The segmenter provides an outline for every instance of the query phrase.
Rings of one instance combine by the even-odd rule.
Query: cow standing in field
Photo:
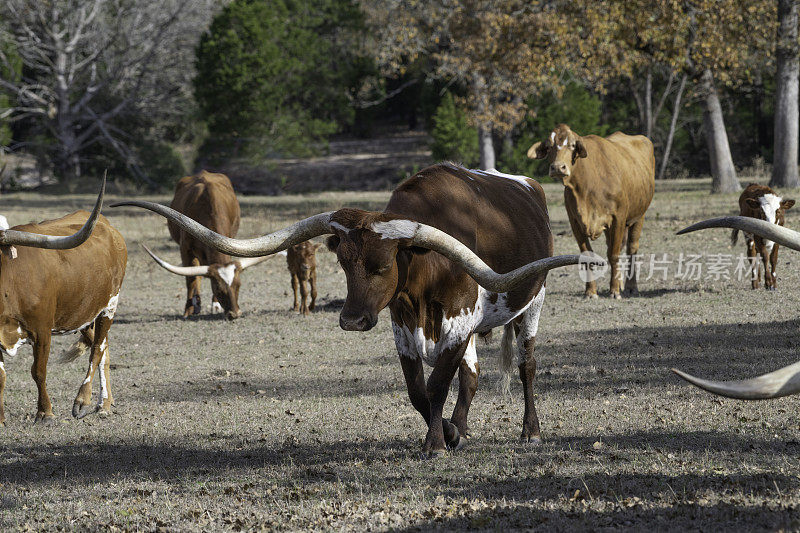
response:
[[[287,249],[287,264],[291,277],[291,283],[294,297],[293,310],[298,311],[304,315],[309,315],[315,308],[315,303],[317,295],[316,276],[316,251],[322,245],[306,241],[292,246]],[[307,298],[310,290],[310,304],[307,304]],[[298,288],[301,298],[298,302]]]
[[[168,221],[168,227],[171,237],[180,247],[182,266],[172,265],[161,259],[145,246],[145,250],[160,266],[173,273],[186,277],[187,297],[183,318],[201,312],[200,288],[203,276],[210,279],[213,294],[212,312],[225,312],[225,317],[230,320],[238,318],[241,314],[238,303],[238,297],[241,283],[240,276],[242,271],[261,262],[266,258],[234,260],[228,255],[206,245],[173,223]],[[240,220],[240,207],[228,176],[201,171],[198,175],[184,177],[177,183],[171,207],[217,233],[233,238],[238,232]]]
[[[91,412],[109,413],[113,400],[110,389],[108,332],[113,320],[126,267],[127,253],[124,239],[100,213],[103,194],[102,189],[93,212],[79,211],[60,218],[39,223],[0,228],[0,372],[0,425],[5,425],[3,399],[6,377],[3,357],[15,355],[21,345],[32,343],[34,360],[31,372],[38,389],[36,421],[49,421],[53,419],[52,405],[46,387],[46,372],[52,335],[80,332],[80,338],[61,360],[72,360],[91,348],[88,371],[73,404],[72,414],[80,418]],[[97,405],[92,406],[92,380],[99,369],[101,389]]]
[[[751,183],[742,193],[739,199],[740,215],[763,220],[773,224],[784,226],[784,212],[789,209],[795,204],[795,200],[785,200],[776,194],[770,187]],[[751,284],[753,289],[759,288],[761,276],[759,267],[755,262],[756,254],[760,255],[764,266],[764,280],[765,290],[776,290],[776,271],[779,246],[772,241],[750,233],[745,232],[745,237],[748,257],[752,263],[753,273]],[[736,245],[739,229],[733,229],[731,236],[731,245]]]
[[[470,171],[451,164],[438,164],[423,170],[396,187],[383,213],[346,208],[316,215],[269,235],[247,240],[235,240],[212,232],[167,207],[143,201],[126,201],[115,205],[136,205],[161,214],[216,249],[243,257],[270,254],[322,234],[331,234],[326,245],[335,252],[347,278],[347,297],[338,321],[344,330],[367,331],[376,325],[380,310],[389,306],[396,345],[411,401],[429,427],[422,452],[435,455],[461,446],[467,433],[467,414],[476,389],[479,370],[474,336],[504,325],[501,366],[507,376],[515,362],[524,387],[525,407],[521,435],[523,442],[540,442],[539,421],[535,411],[533,381],[535,374],[534,344],[545,293],[545,280],[548,269],[578,263],[579,255],[551,257],[553,246],[544,192],[535,180],[492,172]],[[441,416],[452,378],[458,370],[460,388],[455,408],[449,421]],[[422,363],[433,366],[426,384]],[[516,332],[517,354],[510,349]]]
[[[645,214],[653,198],[655,165],[652,142],[642,135],[632,136],[617,132],[605,138],[593,135],[579,136],[564,124],[559,124],[545,141],[535,143],[526,153],[530,159],[549,159],[549,176],[563,182],[565,203],[571,229],[582,252],[592,251],[591,241],[597,239],[603,231],[606,235],[607,255],[611,270],[610,293],[611,298],[619,298],[623,273],[617,268],[623,243],[627,241],[628,269],[626,277],[626,293],[633,296],[638,293],[636,260]],[[586,283],[585,298],[597,298],[596,282],[592,280]]]

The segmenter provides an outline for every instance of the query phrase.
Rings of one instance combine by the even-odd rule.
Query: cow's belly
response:
[[[529,300],[524,307],[518,309],[508,308],[508,293],[492,293],[479,286],[477,299],[473,309],[462,309],[459,315],[449,318],[443,317],[438,342],[426,337],[422,327],[412,327],[391,321],[396,345],[399,355],[415,359],[420,358],[428,365],[435,366],[441,353],[467,342],[474,333],[482,333],[506,324],[524,312],[534,299]],[[478,360],[472,340],[465,354],[465,359],[471,367]]]

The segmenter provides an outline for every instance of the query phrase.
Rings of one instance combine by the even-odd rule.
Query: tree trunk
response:
[[[645,134],[649,139],[652,139],[654,120],[652,106],[652,67],[648,65],[645,85]]]
[[[794,188],[800,186],[800,180],[798,176],[798,50],[797,44],[798,30],[798,0],[778,0],[778,15],[779,25],[777,37],[777,60],[774,135],[774,155],[772,176],[769,184],[773,187]]]
[[[675,100],[667,139],[665,145],[662,160],[657,178],[659,180],[664,179],[665,171],[668,163],[674,136],[677,121],[680,111],[681,101],[687,79],[687,74],[684,73],[681,78]]]
[[[495,168],[495,152],[493,144],[492,131],[491,124],[487,125],[482,125],[478,126],[478,133],[480,156],[480,161],[479,166],[481,170],[489,170]]]
[[[703,104],[704,108],[703,119],[705,134],[709,153],[712,179],[712,193],[736,192],[741,190],[733,163],[727,135],[725,128],[722,110],[711,70],[707,69],[703,72],[700,83],[703,95]]]

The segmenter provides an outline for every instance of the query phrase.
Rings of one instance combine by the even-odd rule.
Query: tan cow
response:
[[[633,295],[638,294],[636,260],[645,214],[653,198],[655,165],[652,142],[644,136],[631,136],[618,132],[604,138],[595,135],[579,136],[564,124],[559,124],[545,141],[535,143],[527,152],[528,157],[536,159],[546,158],[550,161],[549,176],[563,182],[565,203],[572,232],[582,252],[592,251],[591,242],[605,232],[607,245],[607,255],[611,268],[610,296],[619,299],[623,273],[619,272],[619,254],[626,239],[629,260],[626,278],[626,294]],[[596,282],[591,280],[586,283],[585,298],[597,298]]]
[[[294,297],[293,310],[298,311],[304,315],[309,315],[315,308],[315,303],[317,295],[316,276],[316,251],[322,245],[306,241],[292,246],[287,249],[287,266],[291,276],[291,283]],[[306,284],[310,287],[310,304],[305,303],[309,294]],[[298,301],[298,288],[300,293],[300,301]]]
[[[88,371],[73,404],[72,414],[79,418],[96,411],[108,413],[113,402],[110,388],[108,334],[116,309],[127,260],[127,252],[124,239],[100,213],[103,194],[102,190],[93,212],[79,211],[58,219],[0,230],[0,287],[3,297],[0,301],[0,425],[4,424],[3,396],[6,378],[3,357],[15,355],[21,345],[32,343],[34,360],[31,372],[38,389],[36,421],[48,421],[53,419],[52,405],[46,387],[46,371],[52,335],[81,332],[79,340],[65,355],[65,359],[73,359],[91,348]],[[101,390],[96,406],[91,405],[93,376],[100,369]]]
[[[540,427],[534,404],[534,379],[536,367],[533,350],[545,293],[545,278],[550,269],[579,262],[579,255],[551,257],[553,245],[544,193],[538,183],[526,177],[462,169],[449,163],[428,167],[397,186],[383,212],[347,208],[315,215],[276,232],[245,241],[214,234],[192,220],[164,206],[142,201],[126,201],[115,205],[136,205],[161,214],[216,249],[243,256],[269,255],[319,235],[331,234],[326,245],[335,252],[347,279],[347,297],[339,318],[341,329],[364,332],[375,327],[382,309],[389,307],[396,346],[411,402],[428,426],[423,453],[435,455],[462,446],[467,432],[467,414],[477,386],[479,370],[474,336],[503,325],[505,332],[500,364],[507,377],[516,363],[523,384],[524,406],[521,441],[534,444],[540,441]],[[459,394],[451,419],[442,418],[443,408],[454,373],[459,372]],[[426,384],[422,363],[433,366]],[[517,352],[510,348],[517,330]]]
[[[167,222],[171,237],[180,247],[182,266],[175,266],[161,259],[145,246],[145,250],[158,264],[170,272],[186,277],[187,298],[183,317],[201,313],[200,287],[202,278],[206,277],[210,279],[213,294],[212,307],[213,312],[224,312],[227,319],[231,320],[241,316],[238,299],[241,282],[240,275],[242,271],[268,258],[235,259],[210,247],[182,230],[175,223]],[[222,235],[233,237],[238,233],[240,218],[240,207],[231,183],[227,176],[202,171],[197,175],[184,177],[177,183],[171,207],[195,220],[204,226]]]

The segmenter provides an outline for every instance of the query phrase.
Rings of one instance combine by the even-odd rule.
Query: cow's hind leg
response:
[[[317,282],[316,273],[313,269],[309,278],[311,300],[308,309],[313,312],[315,308],[315,304],[317,296],[317,287],[316,280]]]
[[[80,388],[73,404],[72,413],[74,417],[81,418],[93,412],[103,409],[106,413],[110,412],[110,406],[113,402],[109,389],[109,371],[110,365],[108,349],[108,331],[114,319],[101,314],[95,321],[94,337],[89,359],[89,366],[86,377]],[[92,383],[95,373],[99,369],[101,373],[101,392],[97,406],[92,406]]]
[[[299,284],[299,280],[297,274],[291,273],[291,284],[293,291],[294,298],[293,309],[295,311],[299,311],[300,309],[298,296]]]
[[[751,237],[746,238],[747,254],[748,261],[750,265],[751,284],[751,288],[755,289],[759,288],[760,282],[760,272],[757,260],[757,254],[754,241]]]
[[[476,392],[478,379],[480,373],[477,358],[475,334],[470,339],[463,358],[459,367],[459,392],[456,404],[450,421],[456,426],[462,436],[469,438],[470,436],[467,423],[467,419],[470,406]]]
[[[536,372],[536,361],[534,355],[535,338],[538,330],[538,325],[545,295],[545,289],[544,284],[531,304],[519,319],[519,332],[517,337],[518,363],[519,372],[523,387],[525,405],[523,418],[521,439],[523,443],[537,444],[541,443],[540,426],[534,403],[534,394],[533,383]]]
[[[628,228],[627,246],[626,250],[629,257],[628,270],[625,283],[625,296],[637,296],[639,292],[638,288],[639,266],[636,260],[639,248],[639,242],[643,227],[644,220],[644,216]]]

